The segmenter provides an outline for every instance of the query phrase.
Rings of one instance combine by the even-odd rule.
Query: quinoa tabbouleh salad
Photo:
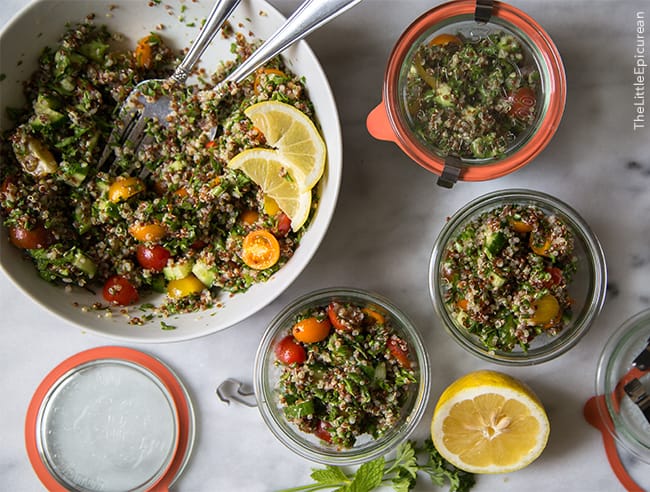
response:
[[[405,104],[407,113],[414,131],[425,144],[432,146],[442,154],[474,159],[496,158],[504,155],[517,139],[532,125],[536,118],[536,93],[539,83],[539,71],[527,60],[521,43],[513,36],[504,32],[494,32],[475,41],[461,35],[441,34],[419,47],[413,58],[413,63],[407,77]]]
[[[275,346],[276,364],[282,368],[279,385],[280,401],[287,419],[297,425],[301,431],[315,435],[321,440],[341,448],[351,448],[360,436],[369,435],[376,439],[399,422],[406,399],[416,380],[415,364],[411,359],[407,342],[397,334],[394,323],[390,316],[375,306],[332,300],[297,314],[287,334]]]
[[[532,205],[507,204],[483,213],[465,225],[443,253],[441,273],[445,289],[444,299],[448,310],[454,320],[461,328],[477,336],[487,349],[509,352],[518,346],[525,351],[534,338],[542,334],[557,335],[571,317],[571,299],[567,289],[576,270],[573,234],[559,217],[547,213]]]
[[[162,37],[155,32],[143,37],[132,51],[117,51],[111,46],[120,37],[89,19],[68,29],[57,47],[45,49],[39,59],[39,69],[25,86],[27,107],[10,109],[16,126],[3,135],[0,151],[0,200],[2,219],[12,242],[32,260],[41,277],[48,281],[102,291],[108,304],[127,305],[146,300],[149,292],[168,292],[163,305],[140,304],[146,315],[130,319],[134,325],[155,317],[218,306],[218,292],[245,292],[253,283],[265,281],[291,258],[305,229],[292,230],[291,219],[243,171],[227,168],[228,161],[242,150],[266,146],[265,137],[243,113],[252,104],[270,100],[290,104],[311,119],[316,119],[302,79],[288,71],[279,56],[238,86],[231,84],[228,93],[218,100],[210,89],[236,64],[249,55],[254,47],[240,34],[224,27],[224,33],[234,37],[232,48],[236,61],[223,63],[213,76],[200,71],[198,84],[179,86],[161,84],[151,87],[152,94],[165,93],[171,100],[175,119],[167,126],[151,120],[146,128],[150,142],[135,152],[127,146],[116,150],[116,160],[109,172],[97,172],[97,163],[115,121],[117,108],[139,81],[167,77],[179,61]],[[144,166],[152,170],[147,178],[137,177]],[[311,212],[318,205],[315,187],[311,199]],[[94,309],[104,309],[108,306],[97,302]]]

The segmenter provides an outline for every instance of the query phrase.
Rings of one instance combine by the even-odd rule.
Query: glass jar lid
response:
[[[191,449],[194,435],[194,416],[187,392],[170,370],[159,361],[141,352],[121,347],[102,347],[77,354],[57,366],[42,382],[33,397],[28,410],[25,432],[28,455],[37,474],[48,490],[85,491],[142,491],[170,484],[184,467]]]
[[[650,463],[650,308],[627,320],[607,342],[599,361],[596,380],[597,394],[605,396],[599,400],[599,411],[603,420],[608,426],[608,430],[621,445],[644,462]]]

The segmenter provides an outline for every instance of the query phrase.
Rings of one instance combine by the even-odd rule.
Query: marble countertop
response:
[[[365,128],[366,115],[379,101],[386,60],[398,36],[414,19],[433,5],[423,0],[367,0],[307,39],[328,74],[340,111],[344,142],[344,172],[339,202],[331,226],[313,260],[286,292],[256,315],[221,333],[182,343],[131,346],[157,356],[172,367],[189,389],[197,413],[197,438],[189,464],[172,489],[176,491],[266,491],[308,483],[311,468],[315,466],[282,446],[265,426],[257,409],[235,405],[227,406],[215,397],[216,386],[229,376],[251,383],[255,350],[267,322],[290,300],[315,288],[338,285],[355,286],[383,293],[404,309],[422,331],[431,356],[433,381],[429,406],[413,438],[427,438],[434,403],[446,385],[464,373],[481,368],[501,369],[528,382],[544,402],[551,422],[551,438],[542,456],[527,468],[513,474],[478,477],[475,492],[537,490],[567,491],[622,490],[607,462],[599,434],[584,421],[581,407],[593,392],[597,359],[608,337],[625,320],[650,305],[650,122],[634,130],[635,102],[640,102],[635,70],[638,38],[636,19],[640,11],[650,20],[650,6],[646,0],[511,0],[543,25],[557,45],[566,66],[568,89],[566,111],[556,136],[534,162],[509,176],[485,183],[458,183],[451,191],[436,186],[436,177],[410,161],[392,144],[372,139]],[[512,369],[486,363],[467,354],[445,334],[432,308],[427,288],[427,266],[431,247],[446,218],[469,200],[490,191],[519,186],[547,192],[569,203],[583,215],[601,241],[608,263],[608,297],[601,314],[578,345],[558,359],[538,366]],[[26,408],[41,379],[60,362],[79,351],[115,342],[86,333],[49,314],[16,289],[5,275],[0,273],[0,362],[2,406],[0,429],[0,489],[14,492],[42,490],[25,453],[23,430]],[[630,473],[650,490],[650,466],[626,457]],[[2,0],[0,26],[4,25],[28,0]],[[298,4],[297,0],[270,0],[286,15]],[[646,43],[645,60],[650,63],[650,25],[641,36]],[[423,476],[417,490],[433,490]]]

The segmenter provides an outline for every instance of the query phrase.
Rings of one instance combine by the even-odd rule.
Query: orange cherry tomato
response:
[[[260,229],[251,232],[244,238],[242,252],[242,261],[251,268],[258,270],[263,270],[271,267],[276,264],[280,257],[280,247],[276,238],[268,230]]]
[[[170,281],[167,287],[167,293],[170,298],[175,299],[186,297],[190,295],[199,293],[205,289],[205,286],[197,277],[190,273],[187,277]]]
[[[509,219],[510,227],[515,231],[521,233],[527,233],[532,231],[533,229],[532,225],[529,224],[521,220],[514,219],[510,218],[512,219]]]
[[[401,342],[394,338],[390,338],[387,343],[387,346],[391,354],[403,368],[411,368],[411,362],[408,356],[408,348],[404,342],[400,343]]]
[[[332,326],[330,320],[327,318],[320,319],[315,317],[310,317],[297,322],[292,329],[293,336],[299,341],[305,343],[317,343],[327,338],[330,332]]]
[[[164,238],[167,233],[167,229],[163,224],[155,223],[141,224],[134,224],[129,227],[129,233],[137,240],[141,242],[157,242]]]
[[[450,34],[440,34],[432,39],[429,43],[430,46],[452,44],[461,44],[460,38],[454,35]]]
[[[352,328],[347,322],[338,315],[337,310],[340,305],[337,303],[332,302],[327,306],[327,311],[328,317],[332,325],[336,330],[341,331],[350,331]]]
[[[241,213],[240,218],[241,222],[245,225],[251,226],[252,225],[257,222],[258,218],[259,218],[259,214],[257,211],[253,210],[245,210],[245,211]]]
[[[135,61],[137,66],[143,68],[147,69],[151,68],[153,61],[153,46],[160,43],[160,38],[155,34],[151,34],[140,39],[137,44],[134,53]]]
[[[383,324],[385,323],[385,319],[383,315],[377,311],[373,309],[369,308],[363,308],[362,311],[365,315],[372,319],[377,324]]]

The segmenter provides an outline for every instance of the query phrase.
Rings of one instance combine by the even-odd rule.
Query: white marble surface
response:
[[[433,4],[422,0],[367,0],[310,37],[309,42],[328,74],[340,109],[344,141],[344,173],[339,204],[329,231],[310,265],[285,293],[258,314],[221,333],[191,341],[172,344],[132,346],[162,358],[176,370],[189,389],[196,407],[198,432],[192,459],[173,491],[266,491],[307,483],[312,464],[286,450],[265,427],[257,409],[224,405],[215,397],[215,387],[228,376],[251,382],[255,349],[266,323],[291,299],[314,288],[337,285],[356,286],[384,293],[404,309],[425,335],[432,362],[433,378],[431,402],[414,437],[426,438],[434,404],[442,389],[458,376],[478,368],[502,369],[527,381],[537,392],[548,409],[552,430],[547,449],[539,459],[523,471],[507,475],[478,477],[475,492],[535,490],[569,491],[622,490],[608,466],[598,433],[582,419],[582,404],[593,392],[597,358],[609,334],[627,318],[650,305],[650,125],[633,131],[634,97],[635,14],[643,10],[650,20],[650,4],[645,0],[512,0],[512,4],[532,15],[550,33],[565,60],[568,82],[568,98],[563,122],[551,143],[533,163],[510,176],[486,183],[461,183],[451,191],[435,186],[435,176],[409,161],[393,144],[372,140],[365,128],[365,116],[379,101],[384,67],[392,46],[404,28]],[[572,204],[585,218],[601,240],[608,262],[609,280],[608,299],[601,314],[585,338],[571,352],[538,367],[509,369],[484,363],[466,354],[443,332],[428,298],[426,272],[431,246],[446,217],[469,200],[486,192],[511,187],[526,187],[548,192]],[[25,454],[23,430],[26,407],[40,380],[59,362],[82,350],[114,342],[79,331],[44,311],[12,286],[9,280],[0,273],[0,361],[2,408],[0,423],[0,489],[14,492],[42,490]],[[3,0],[0,9],[0,25],[4,25],[28,0]],[[634,477],[650,490],[650,465],[629,462]],[[297,0],[270,0],[286,15],[298,4]],[[650,26],[645,27],[646,60],[650,65]],[[418,490],[433,489],[422,476]]]

